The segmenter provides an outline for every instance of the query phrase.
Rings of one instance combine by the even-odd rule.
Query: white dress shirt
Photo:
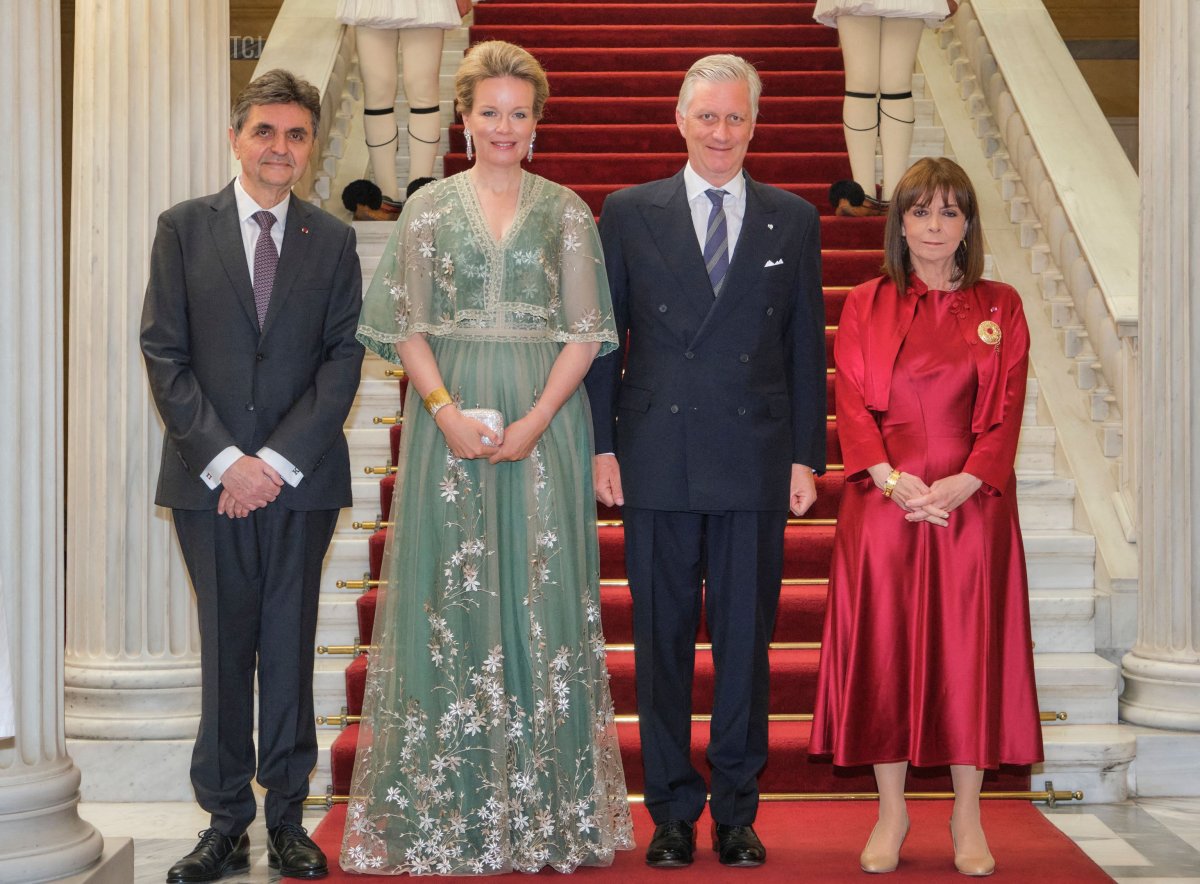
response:
[[[684,170],[684,179],[686,194],[701,253],[704,251],[709,217],[714,206],[705,191],[715,188],[699,175],[688,162]],[[740,172],[719,188],[726,191],[723,201],[727,227],[729,262],[732,266],[734,252],[746,211],[746,188],[744,175]]]
[[[290,196],[271,208],[262,207],[245,191],[239,176],[234,183],[234,191],[246,261],[252,283],[254,274],[254,255],[261,227],[253,216],[260,211],[270,211],[277,219],[270,231],[277,253],[281,252]],[[225,471],[244,454],[237,446],[230,446],[221,451],[206,467],[201,477],[211,490],[218,487]],[[282,479],[294,488],[303,480],[303,473],[282,455],[267,447],[263,447],[257,452],[257,456],[278,472]]]

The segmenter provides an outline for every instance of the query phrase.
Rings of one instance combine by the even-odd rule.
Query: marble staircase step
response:
[[[1119,670],[1115,665],[1090,652],[1082,651],[1071,652],[1058,650],[1043,652],[1035,651],[1035,671],[1039,695],[1039,703],[1041,710],[1067,713],[1067,719],[1060,726],[1111,723],[1116,722]],[[318,655],[314,675],[314,703],[318,715],[338,714],[345,702],[345,668],[352,659],[348,656]],[[347,593],[340,599],[323,599],[322,620],[330,634],[318,633],[318,644],[350,644],[358,632],[354,604],[356,593]],[[1036,601],[1033,606],[1035,643],[1039,632],[1039,606]],[[1055,647],[1072,643],[1066,640]]]
[[[1035,672],[1040,708],[1045,711],[1067,712],[1068,717],[1061,727],[1115,723],[1118,717],[1117,700],[1120,680],[1118,666],[1093,653],[1078,653],[1054,651],[1042,652],[1034,650]]]
[[[1137,753],[1137,743],[1135,729],[1126,725],[1109,724],[1048,725],[1043,727],[1045,762],[1035,767],[1031,780],[1032,788],[1041,789],[1046,781],[1052,781],[1055,789],[1082,790],[1084,804],[1114,803],[1126,800],[1131,792],[1131,765]]]
[[[350,449],[351,473],[355,480],[366,477],[364,468],[388,465],[391,459],[388,426],[370,424],[364,427],[359,422],[362,417],[355,415],[355,423],[347,426],[346,433]],[[1056,442],[1055,429],[1051,426],[1035,426],[1023,426],[1017,453],[1016,468],[1019,476],[1055,479],[1053,470]],[[1074,487],[1063,484],[1057,489],[1073,497]],[[380,399],[380,414],[394,414],[394,406],[389,412]],[[377,489],[368,496],[377,498]],[[1033,494],[1041,494],[1040,490],[1034,490]],[[1041,490],[1049,491],[1048,487]]]
[[[344,427],[348,429],[374,429],[382,431],[386,444],[386,428],[374,423],[374,418],[393,416],[400,410],[398,383],[395,379],[384,378],[381,370],[376,377],[370,375],[364,370],[359,389]]]
[[[1041,789],[1047,780],[1052,781],[1055,789],[1083,790],[1085,803],[1107,803],[1123,801],[1129,794],[1130,764],[1135,756],[1137,729],[1113,722],[1091,722],[1097,702],[1082,699],[1087,693],[1098,694],[1107,690],[1111,695],[1111,705],[1115,717],[1116,669],[1093,654],[1048,654],[1035,657],[1041,709],[1045,710],[1068,711],[1067,722],[1044,725],[1042,730],[1046,762],[1035,766],[1030,788]],[[339,727],[318,728],[318,763],[311,782],[311,794],[322,794],[330,781],[329,748],[340,732]],[[341,706],[323,706],[318,699],[318,710],[337,711]],[[1074,699],[1062,695],[1059,691],[1076,695]]]
[[[1092,587],[1081,588],[1035,589],[1030,591],[1030,613],[1035,652],[1039,649],[1067,652],[1091,652],[1095,650],[1095,617],[1096,611],[1095,592]]]
[[[1092,584],[1095,552],[1095,541],[1092,535],[1071,529],[1027,529],[1023,533],[1031,590],[1080,587]],[[368,558],[368,532],[359,531],[335,536],[325,559],[321,593],[345,593],[335,586],[337,579],[358,579],[367,568]]]
[[[1091,534],[1071,529],[1030,530],[1026,529],[1023,534],[1027,562],[1030,590],[1092,586],[1094,579],[1095,539]]]
[[[1032,590],[1030,601],[1033,636],[1037,658],[1060,665],[1060,658],[1075,658],[1080,654],[1090,654],[1094,646],[1094,601],[1090,589]],[[318,645],[350,645],[358,638],[356,603],[359,592],[339,590],[322,594],[316,641]],[[339,681],[349,658],[322,656],[320,661],[329,663],[335,681]],[[327,712],[336,712],[343,695],[336,685],[329,696],[332,705],[321,708]],[[1102,714],[1103,721],[1115,718],[1115,692],[1112,709]],[[1042,654],[1040,649],[1047,649],[1048,654]]]
[[[1137,743],[1131,727],[1113,724],[1068,726],[1050,725],[1042,727],[1046,761],[1035,767],[1030,780],[1030,789],[1044,789],[1046,782],[1051,782],[1056,790],[1081,790],[1085,804],[1114,803],[1126,800],[1130,796],[1129,777]],[[310,795],[323,795],[331,781],[330,747],[340,731],[335,728],[318,731],[318,759],[310,784]]]
[[[365,476],[360,470],[352,478],[353,505],[340,511],[335,530],[335,538],[341,536],[364,536],[369,533],[353,527],[353,522],[374,521],[380,514],[379,485],[379,476]],[[368,563],[364,560],[361,564],[364,569]]]
[[[1091,723],[1115,721],[1117,716],[1117,667],[1094,654],[1094,601],[1091,589],[1031,590],[1030,606],[1039,690],[1044,709],[1068,712],[1070,722]],[[359,593],[352,591],[335,591],[322,595],[317,637],[317,645],[350,645],[359,637],[355,603]],[[345,699],[344,670],[350,657],[319,655],[317,663],[315,693],[321,698],[317,705],[319,715],[337,713]]]
[[[1043,537],[1046,532],[1070,535],[1064,539],[1063,566],[1075,563],[1085,556],[1089,569],[1094,558],[1094,543],[1087,544],[1088,535],[1072,530],[1074,515],[1074,481],[1048,475],[1035,475],[1029,476],[1018,475],[1018,506],[1027,548],[1031,542],[1039,546],[1043,555],[1053,557],[1054,551]],[[379,513],[379,491],[377,478],[363,475],[360,469],[352,484],[354,492],[354,505],[341,513],[326,561],[325,583],[332,587],[332,581],[358,576],[367,566],[366,542],[370,532],[353,528],[353,521],[373,521]],[[1061,579],[1050,583],[1034,584],[1031,574],[1031,586],[1074,586],[1089,585],[1094,578],[1088,577],[1063,583]],[[353,548],[362,548],[361,556],[355,561]],[[336,561],[336,574],[330,571]]]

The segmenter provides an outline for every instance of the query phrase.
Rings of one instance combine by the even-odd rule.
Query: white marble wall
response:
[[[59,5],[56,0],[31,0],[6,6],[0,26],[0,118],[9,122],[4,161],[0,166],[0,342],[0,481],[8,504],[0,509],[0,599],[9,626],[7,643],[0,645],[13,674],[16,736],[0,740],[0,881],[39,881],[73,874],[99,864],[104,845],[100,834],[77,813],[80,774],[65,749],[62,706],[63,554],[63,351],[60,345],[63,319],[61,200],[61,118],[59,112]],[[126,850],[123,874],[132,874],[132,850]]]
[[[1200,302],[1200,134],[1200,66],[1195,49],[1200,37],[1200,6],[1193,0],[1157,0],[1141,4],[1140,154],[1142,187],[1141,343],[1140,347],[1141,435],[1156,444],[1143,446],[1141,476],[1141,560],[1137,643],[1122,662],[1125,687],[1120,707],[1124,719],[1153,727],[1200,731],[1200,564],[1194,552],[1200,548],[1200,480],[1200,435],[1195,431],[1200,414],[1197,391],[1200,386]]]
[[[110,0],[76,6],[70,337],[67,552],[66,719],[71,750],[84,772],[84,796],[98,800],[127,797],[149,790],[158,798],[189,799],[188,760],[199,717],[199,648],[192,595],[168,512],[152,505],[163,430],[147,386],[138,340],[141,309],[157,215],[174,203],[218,190],[228,179],[229,0]]]

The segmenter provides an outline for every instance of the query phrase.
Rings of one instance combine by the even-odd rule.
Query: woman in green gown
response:
[[[493,41],[472,48],[456,76],[456,97],[476,160],[472,169],[418,190],[405,206],[364,302],[358,338],[382,357],[405,364],[410,380],[392,516],[341,859],[344,870],[376,874],[477,874],[607,864],[633,841],[600,625],[599,564],[591,474],[592,443],[588,406],[580,383],[595,355],[614,349],[616,338],[602,252],[590,210],[573,192],[521,169],[549,90],[545,75],[533,56],[511,44]],[[506,422],[502,439],[460,409],[497,408]]]

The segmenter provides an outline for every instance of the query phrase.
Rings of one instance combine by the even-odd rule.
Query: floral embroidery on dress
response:
[[[601,341],[603,353],[616,347],[610,305],[597,299],[597,276],[603,278],[603,254],[590,212],[576,195],[535,175],[524,174],[515,220],[500,242],[493,241],[468,175],[460,174],[423,188],[410,201],[414,207],[403,214],[394,244],[397,270],[386,278],[393,306],[387,326],[363,320],[358,335],[365,344],[391,359],[389,345],[418,333],[452,336],[461,329],[475,338],[479,329],[493,329],[495,340],[525,340],[532,330],[562,343]],[[526,245],[530,229],[546,233],[541,247]],[[586,288],[576,291],[576,282]]]
[[[590,438],[583,396],[574,396],[524,461],[494,465],[453,456],[431,419],[419,408],[406,410],[389,540],[386,546],[340,864],[349,871],[377,874],[480,874],[610,864],[616,850],[632,847],[632,832],[601,630],[596,536],[581,514],[595,505],[578,497],[589,486]],[[499,242],[490,237],[469,178],[462,174],[428,185],[409,199],[365,296],[358,337],[369,349],[397,362],[396,344],[423,332],[457,401],[499,409],[511,419],[531,405],[561,344],[588,341],[612,350],[616,335],[599,237],[586,204],[564,188],[526,173],[512,226]],[[452,374],[460,369],[471,378],[466,387]]]
[[[531,518],[529,583],[523,600],[527,621],[535,706],[526,708],[506,690],[506,657],[502,645],[472,649],[451,628],[452,614],[476,608],[480,594],[495,596],[495,590],[480,583],[481,562],[496,552],[480,529],[484,496],[458,458],[448,452],[438,488],[450,509],[447,526],[461,539],[444,562],[441,588],[426,606],[429,661],[441,675],[435,691],[446,701],[435,721],[417,698],[403,695],[389,702],[383,685],[395,673],[373,667],[366,689],[378,720],[372,746],[359,752],[342,857],[353,871],[390,874],[482,874],[510,869],[533,872],[548,864],[565,873],[590,860],[610,863],[614,850],[632,846],[632,825],[625,797],[611,696],[608,690],[598,603],[585,588],[580,603],[586,614],[587,641],[583,647],[550,646],[542,617],[547,591],[558,593],[554,562],[559,553],[557,521],[540,445],[530,455],[530,490],[536,503]],[[595,749],[573,760],[559,757],[557,733],[581,715],[587,718]],[[383,783],[383,801],[375,806],[360,796],[379,791]],[[475,811],[463,806],[481,797],[483,801]]]

